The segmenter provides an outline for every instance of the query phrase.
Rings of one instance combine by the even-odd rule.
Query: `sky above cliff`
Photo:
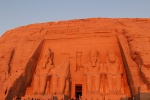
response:
[[[1,0],[0,3],[0,35],[1,35],[8,30],[21,26],[28,25],[28,24],[46,22],[64,20],[76,19],[89,18],[98,18],[102,17],[113,18],[150,18],[150,0],[8,0]]]

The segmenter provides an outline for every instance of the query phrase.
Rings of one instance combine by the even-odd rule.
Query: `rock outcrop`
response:
[[[150,19],[142,18],[143,19],[137,18],[108,18],[90,18],[88,19],[83,19],[64,21],[52,22],[42,23],[38,23],[19,27],[8,31],[3,34],[0,39],[0,100],[5,100],[3,99],[11,100],[16,97],[20,97],[25,95],[27,88],[31,85],[32,81],[40,54],[42,50],[44,41],[47,40],[71,39],[81,38],[108,37],[114,36],[117,37],[120,44],[120,49],[121,47],[124,55],[124,58],[127,64],[127,67],[125,69],[130,90],[132,96],[137,95],[139,91],[142,93],[150,93],[150,59],[149,61],[150,55]]]

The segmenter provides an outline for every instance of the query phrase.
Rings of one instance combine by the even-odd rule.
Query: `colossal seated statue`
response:
[[[65,94],[64,93],[66,82],[66,81],[69,77],[69,69],[70,61],[68,57],[66,60],[65,58],[65,61],[59,66],[55,66],[55,67],[52,71],[52,85],[53,91],[52,91],[54,95],[58,95],[56,94],[61,95]]]
[[[100,64],[97,50],[91,50],[90,53],[90,63],[89,63],[85,66],[84,73],[86,76],[87,91],[87,93],[99,93],[100,83],[100,72],[101,74],[100,69],[102,66],[102,64]]]
[[[50,49],[45,49],[42,54],[38,63],[36,72],[34,78],[34,94],[45,94],[45,92],[47,81],[51,81],[49,80],[47,80],[50,75],[49,72],[50,74],[50,70],[54,68],[54,66],[52,62],[53,54]]]
[[[109,93],[114,94],[120,94],[121,92],[121,81],[122,71],[122,67],[120,63],[117,58],[117,56],[114,50],[109,50],[107,54],[108,58],[105,65],[106,69],[106,75],[108,83],[108,85]]]

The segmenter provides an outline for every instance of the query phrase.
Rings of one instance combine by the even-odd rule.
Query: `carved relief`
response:
[[[106,69],[106,75],[108,83],[108,87],[109,93],[118,94],[122,93],[121,92],[121,87],[122,77],[121,79],[122,73],[122,66],[121,66],[119,61],[118,60],[117,56],[114,50],[109,50],[107,54],[108,58],[105,65]]]

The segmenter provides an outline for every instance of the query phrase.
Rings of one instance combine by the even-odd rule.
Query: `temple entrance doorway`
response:
[[[79,97],[82,96],[82,84],[76,84],[75,87],[75,92],[76,100],[79,100]]]

